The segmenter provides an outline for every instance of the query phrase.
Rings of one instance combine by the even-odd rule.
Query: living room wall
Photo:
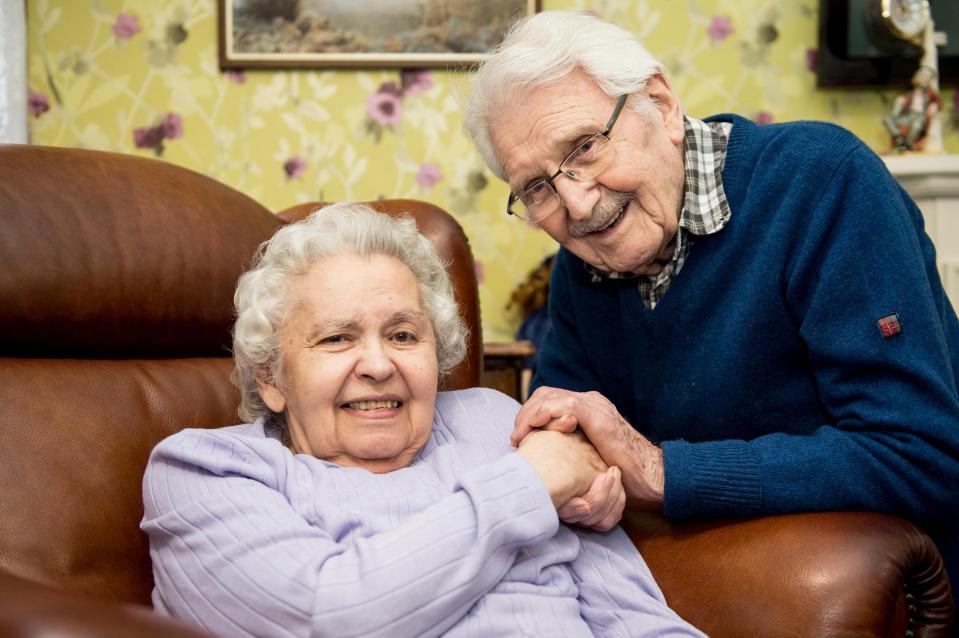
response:
[[[274,211],[305,201],[407,197],[428,200],[455,214],[469,236],[477,262],[485,341],[511,340],[520,319],[515,312],[504,309],[512,290],[541,259],[556,248],[549,239],[503,214],[507,190],[483,166],[462,131],[457,95],[468,83],[462,71],[326,70],[220,72],[217,63],[217,0],[94,0],[27,0],[31,141],[38,144],[92,148],[157,157],[202,172],[247,194]],[[817,90],[814,82],[818,0],[745,0],[735,3],[718,0],[543,0],[543,8],[591,10],[634,31],[667,66],[673,86],[689,114],[699,117],[732,110],[764,123],[808,118],[828,120],[849,128],[880,153],[890,148],[881,121],[897,90]],[[948,151],[959,152],[959,107],[955,90],[944,90],[946,144]]]

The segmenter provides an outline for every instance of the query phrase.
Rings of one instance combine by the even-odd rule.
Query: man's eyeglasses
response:
[[[628,95],[621,95],[616,102],[615,108],[603,132],[594,134],[577,145],[564,159],[555,173],[547,178],[541,178],[532,182],[518,195],[510,194],[507,206],[507,213],[534,223],[541,221],[561,207],[561,201],[553,183],[555,178],[562,174],[578,181],[588,181],[598,176],[612,163],[615,153],[606,150],[610,143],[609,135],[626,102]]]

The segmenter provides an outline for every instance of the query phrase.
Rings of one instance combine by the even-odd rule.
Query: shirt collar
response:
[[[685,187],[684,205],[678,225],[695,235],[708,235],[720,231],[726,224],[730,216],[730,210],[722,183],[722,171],[725,160],[728,136],[732,124],[728,122],[706,123],[686,115],[684,145]]]

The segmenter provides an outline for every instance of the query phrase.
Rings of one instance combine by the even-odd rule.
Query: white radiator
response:
[[[959,314],[959,258],[953,257],[939,260],[938,267],[944,288],[954,308]]]

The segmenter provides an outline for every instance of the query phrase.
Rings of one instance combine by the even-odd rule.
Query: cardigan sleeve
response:
[[[277,488],[284,481],[300,480],[288,468],[270,460],[263,447],[251,447],[239,437],[214,437],[208,432],[187,430],[160,444],[151,457],[144,480],[145,516],[141,527],[150,537],[156,587],[153,598],[157,607],[225,636],[352,636],[439,635],[463,616],[477,599],[499,582],[522,547],[550,538],[559,527],[555,511],[534,470],[516,453],[465,472],[451,493],[391,530],[366,536],[325,529],[320,521],[308,521],[292,507],[289,495]]]
[[[578,588],[581,614],[595,636],[614,638],[651,638],[663,636],[701,638],[705,635],[680,618],[667,604],[644,560],[621,528],[617,527],[609,532],[601,533],[571,527],[579,538],[581,548],[578,557],[570,563],[570,569]]]
[[[804,222],[792,253],[787,257],[783,295],[808,355],[808,366],[825,419],[818,428],[798,434],[784,421],[782,431],[747,440],[722,440],[693,443],[677,440],[663,443],[666,472],[666,515],[674,518],[770,514],[817,510],[860,509],[898,513],[926,523],[953,517],[959,477],[959,402],[954,371],[955,351],[959,327],[938,278],[932,244],[923,231],[921,213],[873,153],[859,143],[823,179],[822,198],[793,213]],[[885,336],[877,320],[888,316],[902,328]]]

